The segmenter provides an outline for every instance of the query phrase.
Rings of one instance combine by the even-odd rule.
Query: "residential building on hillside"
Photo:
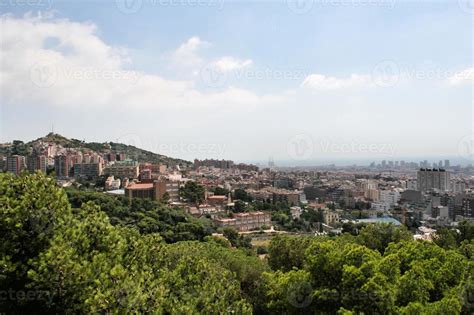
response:
[[[26,158],[27,164],[27,168],[29,172],[42,171],[40,172],[46,173],[47,165],[47,157],[43,155],[31,155]]]
[[[56,177],[59,178],[67,178],[71,176],[72,171],[73,167],[72,158],[68,155],[59,155],[55,157],[54,163],[55,167]]]
[[[77,178],[87,178],[94,179],[102,175],[103,171],[103,164],[101,163],[78,163],[74,164],[74,177]]]
[[[25,157],[20,155],[14,155],[12,156],[8,156],[6,161],[7,167],[7,171],[12,173],[16,175],[20,174],[22,170],[24,170],[26,166],[25,163]]]
[[[139,166],[138,162],[132,161],[126,161],[122,162],[116,162],[113,164],[109,165],[105,168],[103,172],[108,175],[120,178],[124,178],[137,179],[139,175]]]

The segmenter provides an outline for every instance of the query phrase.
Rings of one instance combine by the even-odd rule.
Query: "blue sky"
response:
[[[188,159],[211,157],[234,159],[238,161],[274,159],[292,161],[296,164],[319,159],[339,159],[450,156],[472,157],[472,149],[465,149],[473,134],[472,94],[473,80],[473,30],[474,6],[468,1],[398,1],[300,0],[296,2],[279,1],[163,0],[71,1],[30,0],[29,4],[15,0],[3,0],[0,5],[3,14],[1,96],[2,100],[1,141],[29,140],[46,133],[54,122],[56,131],[66,136],[95,141],[119,140],[136,144],[154,151]],[[39,78],[47,81],[37,83],[39,70],[53,70],[53,76]],[[29,127],[19,128],[19,120]]]

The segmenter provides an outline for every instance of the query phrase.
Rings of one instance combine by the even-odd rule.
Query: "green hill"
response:
[[[193,163],[181,159],[177,159],[149,151],[138,148],[134,146],[120,143],[110,142],[101,143],[93,142],[87,142],[76,139],[70,139],[58,134],[50,133],[45,136],[26,143],[16,140],[10,145],[2,145],[0,153],[7,154],[18,154],[25,155],[32,151],[33,147],[41,142],[53,143],[62,147],[84,151],[90,150],[99,153],[107,153],[111,152],[118,153],[124,153],[127,158],[138,161],[142,163],[146,162],[155,163],[161,163],[169,165],[175,165],[188,166]]]

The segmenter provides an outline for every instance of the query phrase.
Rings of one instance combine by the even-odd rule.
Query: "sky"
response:
[[[267,1],[259,0],[122,0],[110,1],[0,0],[1,27],[0,32],[0,142],[17,139],[28,141],[44,135],[52,130],[67,137],[99,142],[114,141],[130,144],[159,153],[190,160],[197,158],[222,158],[238,161],[265,161],[270,158],[291,165],[307,164],[312,161],[412,159],[451,156],[470,162],[474,156],[473,101],[474,75],[473,54],[474,2],[470,0],[294,0]]]

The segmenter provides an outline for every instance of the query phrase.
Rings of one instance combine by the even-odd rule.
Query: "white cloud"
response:
[[[0,71],[0,89],[2,93],[2,103],[7,106],[21,107],[31,103],[40,106],[53,106],[65,108],[126,108],[130,110],[139,110],[144,108],[159,111],[164,108],[181,108],[196,109],[204,107],[216,108],[254,106],[281,101],[280,96],[261,96],[247,90],[230,87],[203,92],[197,89],[194,81],[170,80],[162,77],[141,72],[125,70],[130,61],[125,48],[110,46],[96,35],[97,27],[91,23],[78,23],[63,19],[26,16],[22,18],[15,18],[11,16],[3,16],[0,57],[2,64]],[[175,55],[193,62],[200,62],[197,51],[207,43],[196,37],[192,37],[178,48]]]
[[[200,39],[199,37],[195,36],[189,38],[186,42],[182,43],[173,54],[173,59],[175,63],[181,67],[188,67],[192,68],[202,66],[203,60],[199,55],[199,50],[205,47],[209,46],[209,43]]]
[[[462,71],[456,73],[450,77],[448,79],[448,83],[455,86],[459,85],[468,84],[474,84],[474,66],[473,68],[469,68]]]
[[[251,65],[253,61],[249,59],[245,60],[240,60],[230,56],[226,56],[219,59],[212,64],[219,70],[224,72],[233,71],[247,67]]]
[[[374,85],[371,75],[365,75],[353,74],[348,78],[338,78],[334,77],[326,76],[322,74],[311,74],[305,78],[302,84],[303,87],[319,90],[331,90],[347,88],[360,87],[373,87]]]

